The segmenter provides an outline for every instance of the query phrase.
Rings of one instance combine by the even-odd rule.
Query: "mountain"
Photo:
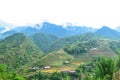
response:
[[[28,26],[30,27],[28,27],[25,29],[21,31],[20,32],[25,34],[26,36],[30,36],[36,33],[40,32],[39,29],[35,28]]]
[[[0,34],[4,29],[5,31],[5,28],[0,26]]]
[[[91,28],[87,27],[74,26],[70,25],[72,26],[66,26],[66,27],[65,29],[63,25],[58,25],[46,22],[45,21],[40,29],[41,32],[50,34],[54,35],[58,37],[62,37],[71,36],[79,34],[83,34],[89,32],[94,32],[96,29]]]
[[[40,58],[43,54],[42,53],[34,43],[22,33],[17,33],[13,35],[8,37],[1,41],[0,42],[0,62],[5,64],[9,66],[10,67],[14,68],[15,69],[21,67],[21,66],[29,63]]]
[[[70,36],[79,35],[77,34],[82,34],[90,32],[94,32],[98,29],[94,29],[90,27],[88,27],[82,26],[84,27],[78,26],[67,26],[66,29],[68,32]]]
[[[7,31],[1,34],[0,35],[1,36],[0,39],[3,39],[14,34],[14,33],[18,33],[16,31],[12,30],[8,31]]]
[[[17,27],[13,29],[15,31],[19,33],[23,31],[27,28],[31,26],[17,26]]]
[[[56,36],[50,34],[40,33],[35,33],[34,35],[30,36],[31,40],[39,47],[39,49],[43,50],[45,53],[49,51],[49,47],[58,39]]]
[[[44,22],[41,29],[40,30],[41,32],[54,35],[58,37],[63,37],[69,34],[67,32],[66,29],[63,28],[63,26],[50,23],[46,22]]]
[[[19,26],[17,27],[12,29],[0,34],[1,37],[0,38],[3,39],[14,34],[15,33],[23,33],[27,36],[28,36],[32,35],[38,31],[40,30],[36,30],[38,29],[31,27],[33,26]]]
[[[70,25],[66,25],[66,27],[65,27],[62,25],[58,25],[46,22],[42,22],[44,23],[33,25],[35,26],[23,26],[19,27],[18,25],[18,27],[11,30],[11,31],[15,31],[20,33],[24,33],[25,35],[30,36],[36,33],[40,32],[53,35],[61,38],[63,37],[76,35],[81,34],[83,34],[89,32],[95,32],[96,30],[97,29],[86,27],[76,26]]]
[[[83,34],[89,32],[94,32],[97,30],[92,28],[87,27],[73,26],[66,26],[66,27],[65,29],[63,25],[58,25],[46,22],[41,23],[43,24],[37,24],[37,27],[32,28],[34,27],[29,27],[23,31],[21,31],[25,34],[29,34],[29,35],[39,32],[50,34],[61,38],[62,37],[71,36],[79,34]]]
[[[97,34],[101,36],[106,37],[112,39],[120,39],[120,32],[115,31],[115,30],[108,28],[110,27],[104,26],[102,28],[95,32]]]
[[[0,35],[0,39],[3,39],[14,34],[15,33],[23,33],[27,36],[30,36],[37,32],[39,32],[39,30],[36,30],[38,29],[31,27],[33,26],[19,26],[17,27],[12,29],[5,32],[1,34]]]

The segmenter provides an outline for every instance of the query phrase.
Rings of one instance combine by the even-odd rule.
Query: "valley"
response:
[[[89,77],[89,73],[95,72],[89,67],[97,67],[93,64],[96,64],[102,60],[107,61],[111,60],[116,59],[115,63],[118,68],[119,63],[117,63],[118,59],[119,59],[120,47],[120,32],[116,31],[105,26],[104,26],[100,29],[95,29],[86,27],[74,26],[69,26],[65,28],[64,29],[61,25],[57,25],[50,23],[44,22],[41,27],[37,23],[37,28],[29,27],[19,27],[3,33],[1,34],[0,35],[1,40],[0,41],[0,61],[1,65],[0,66],[0,70],[4,68],[1,67],[3,63],[3,65],[7,66],[6,70],[7,70],[14,73],[12,77],[11,77],[10,73],[6,73],[4,74],[9,74],[11,78],[11,79],[8,80],[14,80],[13,77],[15,78],[19,76],[22,79],[16,79],[19,80],[55,80],[54,77],[58,75],[60,78],[64,77],[64,80],[81,80],[80,78],[81,74],[83,79],[83,74],[88,74],[87,77]],[[107,63],[103,63],[105,64],[109,67]],[[7,80],[8,77],[4,76]],[[55,75],[53,78],[51,76]],[[67,79],[68,77],[72,79]],[[118,72],[120,71],[117,68]],[[58,80],[62,80],[60,79],[55,79]],[[41,77],[41,79],[37,78]],[[82,72],[80,71],[83,70]],[[90,79],[85,79],[88,80]],[[107,80],[109,79],[104,79]]]

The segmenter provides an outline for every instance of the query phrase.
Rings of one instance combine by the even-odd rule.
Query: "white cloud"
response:
[[[8,22],[11,23],[20,25],[25,24],[30,24],[39,23],[45,20],[47,20],[51,22],[59,24],[67,22],[70,22],[74,24],[78,24],[82,26],[89,26],[96,27],[100,27],[104,25],[105,25],[109,26],[113,28],[119,26],[120,26],[120,10],[119,12],[120,4],[119,6],[120,1],[118,0],[0,0],[0,19]]]

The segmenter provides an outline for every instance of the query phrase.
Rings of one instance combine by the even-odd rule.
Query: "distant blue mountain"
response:
[[[18,33],[16,31],[12,30],[5,32],[1,34],[0,35],[0,39],[3,39],[16,33]]]
[[[73,26],[66,26],[66,28],[63,27],[63,25],[58,25],[46,22],[43,22],[41,26],[41,24],[36,24],[37,26],[37,28],[32,26],[25,26],[16,28],[11,30],[12,31],[10,31],[6,33],[10,33],[11,36],[11,33],[19,32],[23,33],[28,36],[30,36],[36,33],[40,32],[49,34],[59,37],[64,37],[71,36],[79,34],[83,34],[89,32],[94,32],[97,30],[92,28],[87,27]]]
[[[50,23],[44,22],[41,29],[40,28],[40,32],[41,32],[54,35],[58,37],[63,37],[68,35],[67,31],[64,27],[63,29],[63,26]]]
[[[120,32],[114,30],[106,26],[101,27],[103,28],[98,29],[98,30],[93,28],[87,27],[75,26],[69,25],[64,28],[62,25],[58,25],[46,22],[41,23],[43,24],[37,24],[34,26],[24,26],[15,28],[0,35],[0,38],[4,38],[11,35],[15,33],[23,33],[28,36],[34,35],[36,33],[40,32],[50,34],[55,36],[58,37],[62,38],[63,37],[73,36],[75,35],[82,34],[90,32],[92,32],[98,35],[109,38],[114,39],[120,39]],[[0,30],[3,30],[2,27]],[[35,27],[36,26],[38,27]]]
[[[114,30],[106,26],[103,26],[102,28],[95,32],[95,33],[104,37],[110,38],[113,39],[120,39],[120,32]]]
[[[5,28],[0,26],[0,34],[4,29],[5,31]]]
[[[19,32],[23,33],[28,36],[32,35],[38,32],[41,32],[37,29],[32,27],[27,27],[27,28]]]
[[[41,26],[41,24],[37,24],[37,28],[32,26],[27,26],[15,28],[14,31],[23,33],[28,36],[32,35],[39,32],[50,34],[58,37],[62,37],[71,36],[79,34],[83,34],[89,32],[94,32],[97,30],[92,28],[87,27],[73,26],[67,26],[65,29],[62,25],[58,25],[46,22],[43,22]]]
[[[82,34],[90,32],[94,32],[98,29],[89,28],[91,27],[86,27],[74,26],[67,26],[67,28],[66,28],[70,36],[79,35],[77,34]]]
[[[66,26],[66,28],[65,28],[61,25],[51,24],[53,23],[44,22],[41,29],[40,28],[40,32],[41,32],[54,35],[58,37],[62,37],[71,36],[79,34],[83,34],[89,32],[94,32],[96,29],[86,27],[74,26]]]
[[[57,34],[55,36],[61,37],[70,36],[76,35],[79,34],[83,34],[89,32],[94,32],[95,30],[95,29],[87,27],[73,26],[66,26],[66,28],[65,28],[62,26],[49,23],[45,22],[42,29],[41,30],[41,31],[46,32],[50,34],[54,34],[52,35]]]
[[[27,28],[31,26],[19,26],[13,29],[13,30],[17,32],[21,32]]]

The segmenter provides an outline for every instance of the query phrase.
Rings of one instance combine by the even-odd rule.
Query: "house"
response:
[[[31,68],[34,70],[38,70],[40,68],[36,67]]]
[[[44,69],[50,69],[52,67],[48,66],[45,66]]]
[[[75,73],[77,71],[73,70],[70,70],[69,73]]]
[[[96,50],[98,48],[91,48],[93,49],[89,49],[92,50]]]
[[[67,73],[75,73],[77,71],[73,70],[65,70],[60,72]]]
[[[69,64],[70,62],[69,61],[65,61],[64,64]]]

